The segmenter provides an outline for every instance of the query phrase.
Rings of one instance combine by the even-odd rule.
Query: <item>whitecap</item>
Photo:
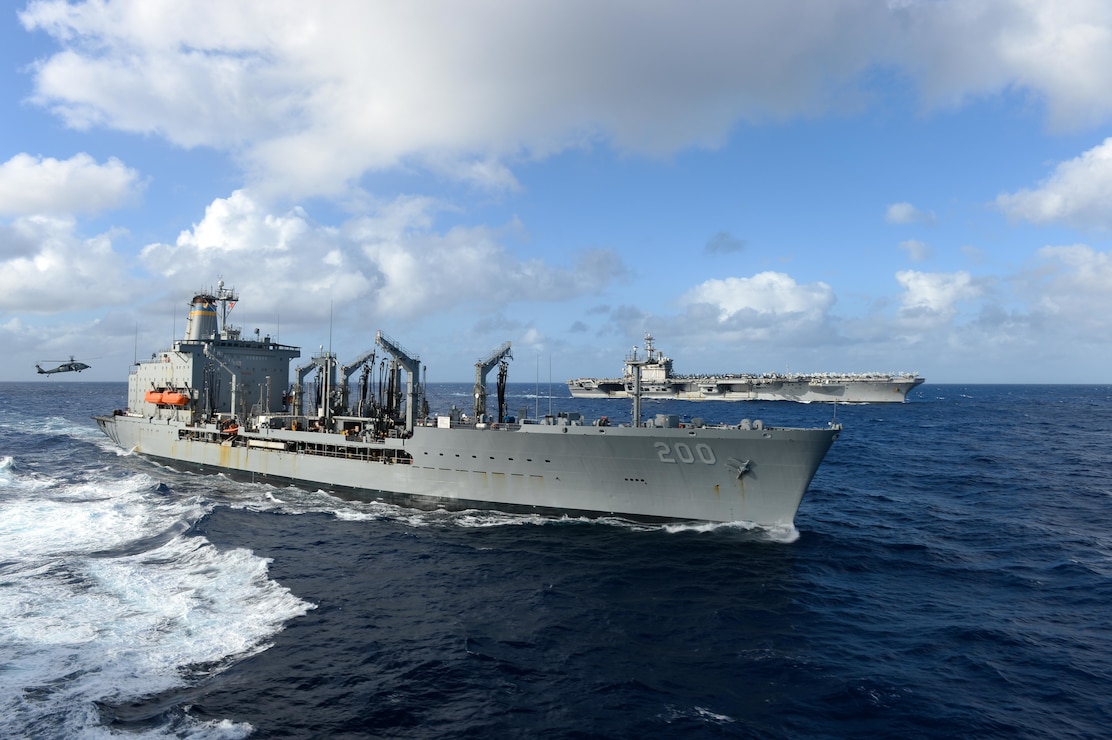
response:
[[[221,551],[202,537],[187,533],[213,506],[212,500],[177,496],[149,475],[132,473],[118,479],[99,475],[77,482],[22,473],[10,457],[0,461],[0,484],[7,490],[0,498],[0,641],[4,655],[0,685],[0,736],[31,736],[48,727],[52,736],[116,736],[102,725],[97,704],[132,701],[185,685],[264,649],[287,621],[314,608],[268,577],[269,561],[243,549]],[[152,735],[245,737],[251,727],[228,722],[203,722],[179,712],[172,729],[149,729]]]
[[[703,533],[729,531],[752,533],[767,541],[788,544],[798,541],[800,534],[793,524],[760,525],[742,520],[733,522],[687,522],[663,525],[663,529],[670,533],[692,532]]]
[[[122,557],[56,557],[4,568],[5,582],[0,603],[0,641],[8,655],[4,669],[10,679],[0,691],[0,716],[22,718],[23,725],[7,724],[11,732],[48,718],[58,737],[88,733],[90,717],[80,709],[98,702],[120,703],[174,689],[223,669],[233,662],[265,649],[287,621],[315,608],[267,577],[269,561],[241,548],[222,552],[200,536],[179,536],[152,550]]]

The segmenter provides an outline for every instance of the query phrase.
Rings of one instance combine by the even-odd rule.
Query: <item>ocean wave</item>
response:
[[[149,474],[109,472],[71,477],[23,471],[15,457],[0,459],[0,592],[0,644],[4,649],[3,672],[18,681],[0,682],[0,737],[35,735],[34,728],[50,729],[40,734],[59,737],[110,736],[96,707],[102,703],[124,702],[201,680],[266,647],[287,621],[315,607],[268,578],[268,561],[244,549],[219,550],[191,529],[212,508],[212,502],[196,496],[177,495]],[[150,735],[245,737],[251,726],[238,723],[204,721],[183,715],[148,730]]]

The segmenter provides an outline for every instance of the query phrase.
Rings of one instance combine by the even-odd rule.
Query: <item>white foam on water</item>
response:
[[[0,459],[0,736],[113,737],[117,736],[246,737],[251,727],[226,721],[202,722],[180,712],[167,726],[118,733],[104,726],[96,704],[130,702],[191,684],[263,649],[288,620],[314,608],[268,578],[269,561],[243,549],[221,551],[202,537],[184,535],[190,524],[201,517],[211,505],[162,493],[149,476],[73,484],[19,474],[18,460]]]
[[[660,529],[660,525],[644,524],[618,518],[539,514],[534,513],[522,514],[499,511],[495,509],[471,509],[456,511],[444,509],[422,510],[381,502],[351,502],[333,498],[330,511],[339,519],[346,521],[374,521],[389,520],[417,528],[436,526],[453,526],[463,528],[490,528],[512,526],[546,526],[572,524],[614,526],[639,531],[652,531]]]
[[[715,712],[705,707],[695,706],[688,708],[684,708],[668,705],[660,716],[668,725],[683,721],[691,721],[700,724],[723,726],[736,723],[735,719],[727,715]]]
[[[663,529],[670,533],[694,532],[698,533],[721,532],[741,532],[754,534],[765,540],[780,543],[789,544],[798,540],[800,535],[794,524],[766,525],[760,525],[745,521],[735,521],[733,522],[688,522],[663,525]]]
[[[731,724],[736,721],[730,716],[715,712],[703,707],[696,706],[694,709],[695,716],[703,720],[713,724]]]
[[[29,416],[23,417],[14,415],[6,418],[0,423],[0,428],[10,429],[20,434],[31,435],[39,437],[65,436],[86,441],[101,439],[107,439],[95,424],[87,423],[79,423],[61,416]]]
[[[612,527],[633,532],[665,532],[671,534],[681,533],[738,532],[752,533],[771,541],[789,543],[798,539],[799,534],[793,525],[762,526],[747,522],[696,522],[648,523],[612,516],[598,517],[563,515],[521,514],[506,513],[493,510],[469,510],[458,512],[441,511],[423,513],[430,521],[435,520],[465,528],[478,528],[512,526],[548,526],[572,524],[578,525]]]
[[[136,540],[153,536],[200,518],[208,509],[197,499],[185,499],[168,496],[159,489],[155,480],[147,475],[135,474],[119,479],[106,478],[73,483],[41,475],[26,476],[19,473],[17,461],[0,466],[0,491],[7,493],[0,500],[0,557],[18,559],[116,549]]]
[[[12,456],[6,456],[0,459],[0,493],[7,495],[17,495],[22,492],[46,489],[57,482],[49,478],[39,475],[23,475],[18,472],[18,465]]]
[[[440,519],[447,523],[463,528],[483,528],[513,526],[544,526],[555,521],[573,521],[579,518],[555,517],[536,514],[515,514],[494,510],[472,509],[458,512],[440,511]]]
[[[384,502],[360,502],[348,501],[333,498],[330,512],[340,521],[386,521],[400,523],[413,528],[425,528],[435,525],[445,512],[443,510],[431,511],[418,510]]]
[[[616,517],[598,517],[546,514],[520,514],[484,509],[474,509],[455,511],[440,509],[429,511],[413,509],[380,502],[353,502],[336,499],[320,492],[332,502],[320,500],[318,511],[330,511],[338,519],[348,521],[370,521],[387,520],[399,522],[413,527],[454,526],[465,528],[489,528],[511,526],[549,526],[573,524],[580,525],[613,527],[633,532],[702,533],[733,531],[747,533],[768,541],[789,544],[799,539],[799,531],[792,525],[757,525],[750,522],[699,522],[647,523]]]

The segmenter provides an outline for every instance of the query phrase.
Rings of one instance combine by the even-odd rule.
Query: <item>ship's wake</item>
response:
[[[270,638],[289,620],[313,608],[268,577],[268,561],[244,549],[219,550],[191,528],[211,508],[200,498],[168,495],[168,489],[144,474],[87,476],[75,479],[21,473],[17,459],[0,458],[0,553],[0,645],[4,646],[5,681],[0,683],[0,736],[108,736],[100,706],[134,701],[192,684],[268,646]],[[127,727],[139,735],[245,737],[251,727],[222,721],[203,721],[181,713]]]

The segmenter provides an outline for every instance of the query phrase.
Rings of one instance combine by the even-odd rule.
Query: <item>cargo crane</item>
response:
[[[376,335],[376,343],[389,353],[407,372],[407,397],[405,427],[407,433],[412,433],[415,426],[415,416],[418,405],[418,399],[421,394],[420,373],[420,362],[419,357],[408,352],[395,342],[380,331]]]
[[[231,379],[230,394],[230,411],[234,418],[236,414],[238,388],[238,374],[233,368],[228,366],[212,348],[210,344],[205,344],[203,350],[204,356],[220,366],[224,371],[229,373]],[[246,418],[245,411],[242,416]]]
[[[342,408],[346,410],[350,408],[350,393],[349,382],[352,375],[367,363],[373,364],[377,352],[373,349],[366,352],[360,356],[350,364],[344,365],[340,365],[340,404]]]
[[[318,416],[331,417],[331,405],[328,401],[328,396],[335,383],[334,370],[336,363],[336,356],[330,352],[325,352],[322,348],[319,354],[311,358],[309,362],[296,368],[295,373],[296,379],[292,393],[292,408],[294,413],[299,415],[304,412],[305,379],[313,370],[321,369],[318,378],[318,387],[321,397],[315,400],[314,414]]]
[[[474,416],[476,421],[483,421],[486,414],[486,402],[487,398],[486,383],[486,377],[490,370],[498,364],[502,367],[499,378],[500,389],[504,387],[506,359],[512,359],[511,344],[508,340],[486,359],[475,363],[476,375],[474,390]],[[501,392],[498,411],[498,422],[502,423],[504,419],[503,401]]]

